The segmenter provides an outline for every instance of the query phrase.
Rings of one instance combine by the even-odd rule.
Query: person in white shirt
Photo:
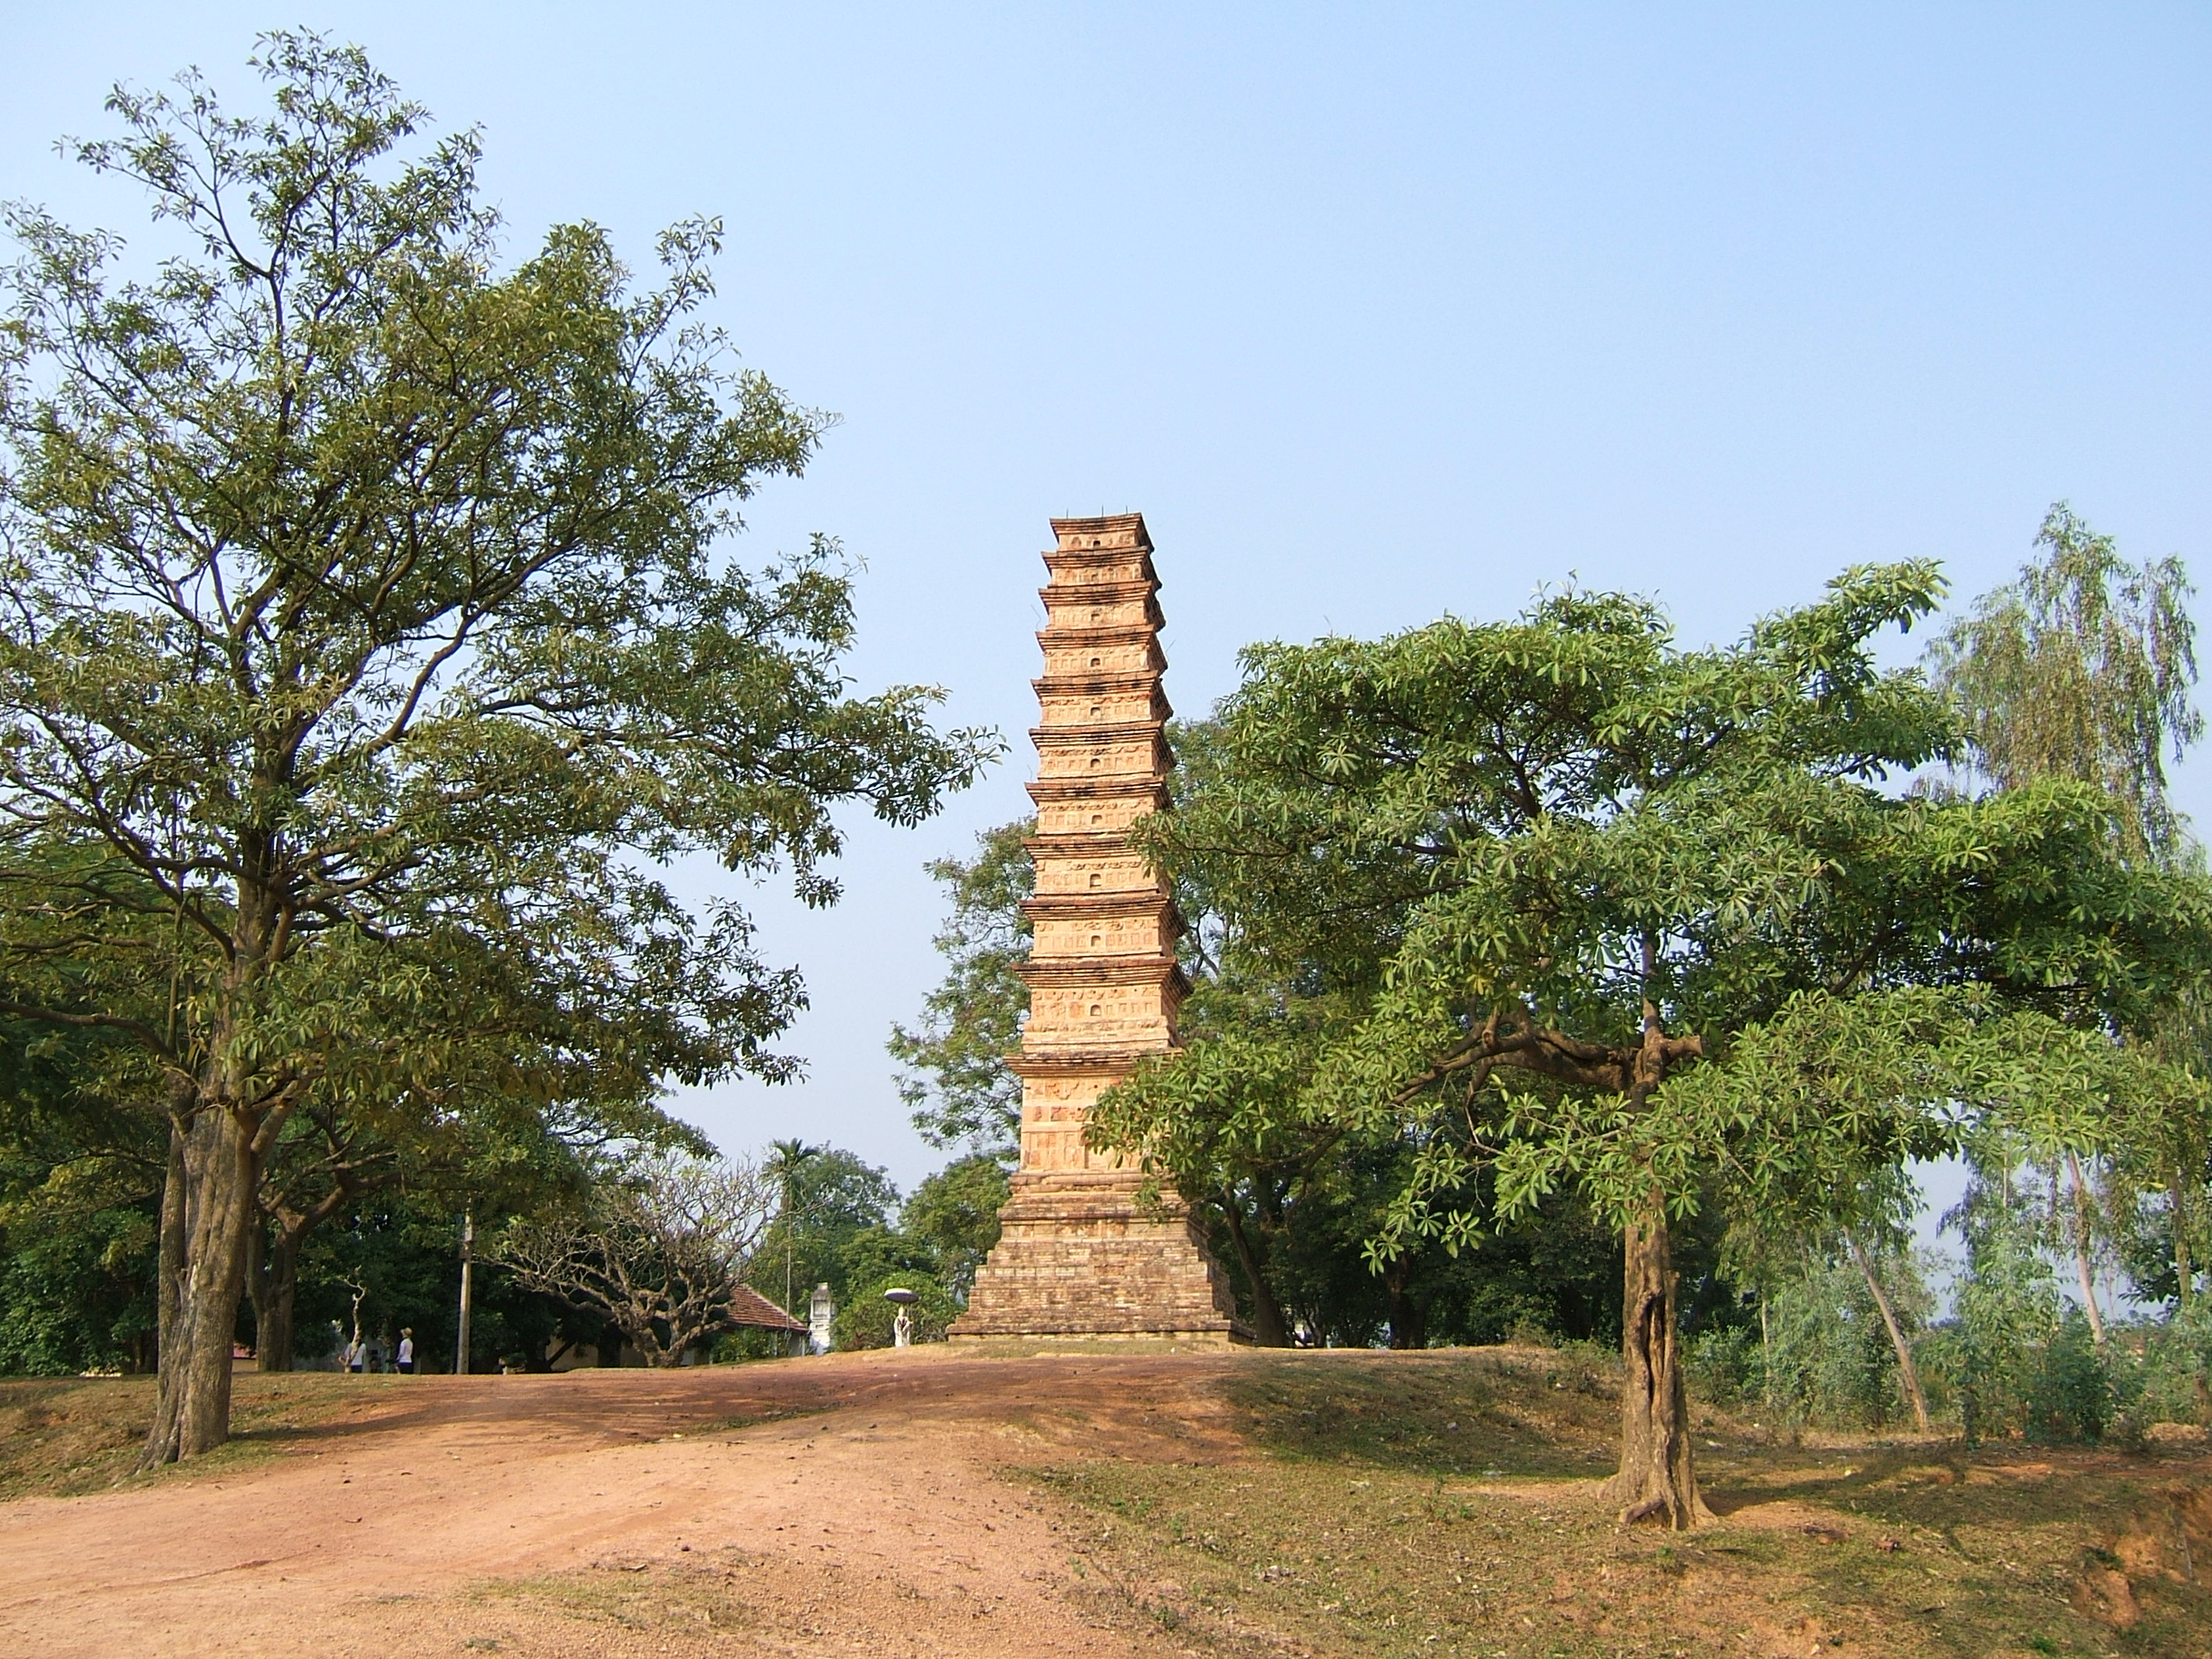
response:
[[[402,1374],[411,1375],[415,1368],[415,1347],[410,1328],[403,1328],[397,1352],[397,1370]]]

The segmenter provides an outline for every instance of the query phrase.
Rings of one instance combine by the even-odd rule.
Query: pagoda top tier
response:
[[[1051,520],[1058,544],[1044,556],[1054,586],[1135,581],[1156,591],[1159,584],[1151,558],[1152,548],[1141,514],[1127,514],[1092,518],[1054,519]]]

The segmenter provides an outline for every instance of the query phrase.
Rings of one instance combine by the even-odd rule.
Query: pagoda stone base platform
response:
[[[979,1271],[967,1308],[948,1333],[954,1342],[997,1337],[1167,1338],[1183,1342],[1222,1346],[1251,1340],[1237,1316],[1231,1285],[1171,1195],[1165,1208],[1139,1203],[1140,1176],[1126,1170],[1015,1174],[1009,1201],[1001,1210],[1001,1238]]]

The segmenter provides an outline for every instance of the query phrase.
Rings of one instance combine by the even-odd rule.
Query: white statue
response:
[[[909,1310],[919,1298],[919,1293],[908,1288],[896,1287],[884,1291],[885,1298],[895,1304],[896,1310],[893,1324],[894,1346],[902,1349],[911,1346],[912,1322]]]

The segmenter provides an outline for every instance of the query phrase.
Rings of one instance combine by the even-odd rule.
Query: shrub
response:
[[[896,1286],[915,1291],[921,1298],[910,1308],[914,1342],[941,1341],[958,1310],[950,1291],[937,1278],[927,1273],[899,1271],[852,1287],[836,1315],[833,1328],[833,1344],[839,1350],[887,1347],[892,1346],[896,1305],[884,1299],[884,1291]]]
[[[2028,1439],[2099,1443],[2114,1418],[2117,1398],[2112,1370],[2094,1344],[2087,1316],[2079,1308],[2067,1307],[2029,1379],[2023,1426]]]
[[[2038,1380],[2059,1329],[2059,1300],[2050,1266],[2039,1250],[2033,1219],[2024,1205],[2005,1201],[2000,1189],[1977,1184],[1954,1216],[1967,1245],[1966,1271],[1959,1283],[1952,1342],[1947,1346],[1965,1434],[1969,1444],[2026,1430],[2039,1397],[2057,1401],[2065,1389]]]
[[[1694,1396],[1709,1404],[1725,1407],[1738,1404],[1757,1391],[1762,1371],[1756,1331],[1744,1326],[1705,1330],[1690,1339],[1686,1355],[1686,1380]]]
[[[1858,1267],[1849,1261],[1814,1261],[1802,1273],[1774,1287],[1765,1310],[1766,1337],[1755,1359],[1746,1358],[1758,1371],[1758,1390],[1767,1407],[1789,1422],[1878,1428],[1890,1422],[1902,1406],[1894,1349]],[[1900,1297],[1900,1311],[1912,1311]]]

